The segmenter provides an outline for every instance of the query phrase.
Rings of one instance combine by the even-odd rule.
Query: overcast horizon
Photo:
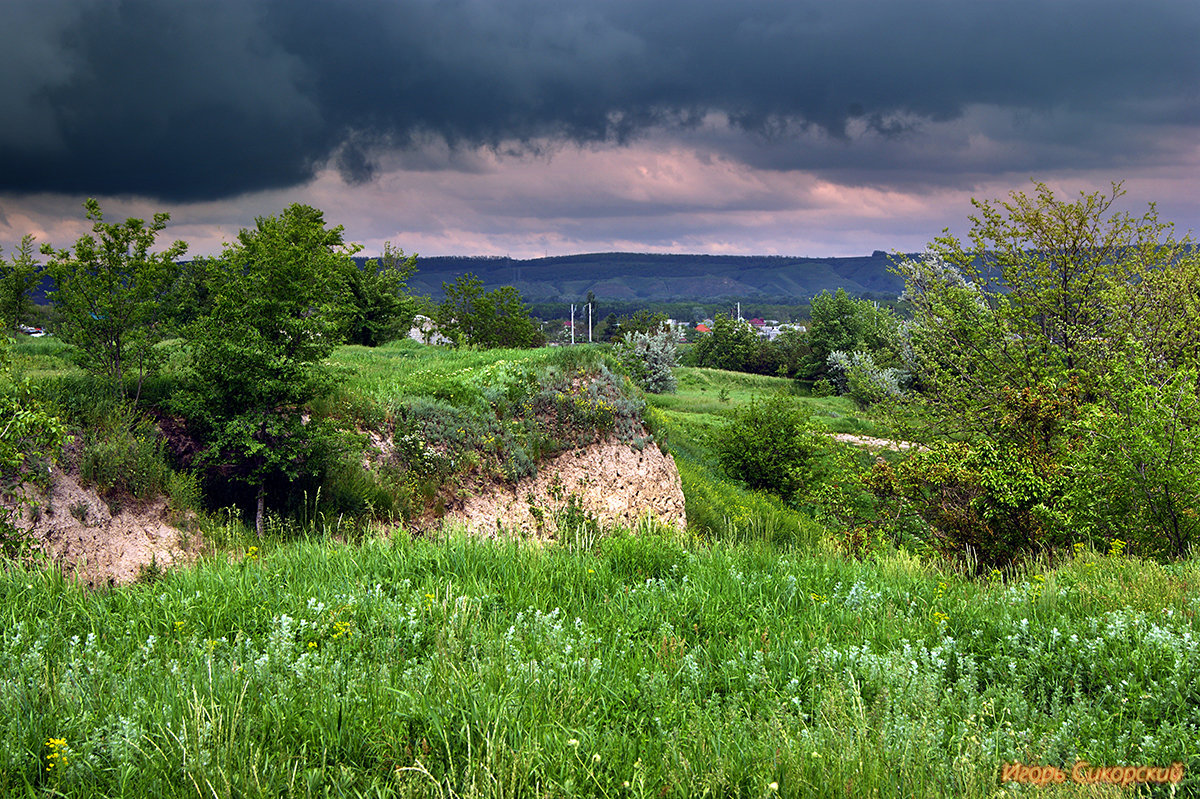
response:
[[[422,255],[507,255],[518,258],[614,251],[835,257],[920,249],[944,228],[965,232],[972,197],[998,200],[1038,179],[1067,197],[1125,182],[1121,208],[1140,215],[1150,202],[1182,232],[1200,229],[1200,56],[1200,3],[1177,0],[1012,0],[1006,3],[731,0],[346,0],[8,0],[0,14],[0,99],[8,120],[0,135],[0,240],[6,257],[24,233],[63,248],[89,229],[81,203],[99,197],[108,220],[170,212],[165,239],[186,239],[193,255],[215,253],[242,228],[297,201],[314,205],[372,255],[387,241]]]

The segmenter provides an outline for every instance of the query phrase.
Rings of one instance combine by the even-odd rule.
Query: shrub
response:
[[[158,495],[167,487],[170,471],[165,458],[164,443],[150,423],[144,419],[138,418],[125,424],[120,424],[106,431],[93,431],[85,442],[80,463],[80,474],[84,481],[93,484],[104,494],[127,494],[138,499],[148,499]]]
[[[1067,460],[1076,443],[1072,429],[1079,412],[1079,390],[1072,384],[1061,387],[1042,385],[1003,393],[1005,429],[996,440],[985,436],[971,442],[940,442],[909,457],[894,467],[878,462],[869,482],[884,499],[896,499],[928,524],[929,544],[947,556],[965,559],[980,568],[1001,568],[1032,552],[1065,544],[1070,525],[1065,498],[1071,481]]]
[[[895,368],[882,368],[877,365],[872,354],[864,351],[834,351],[827,358],[827,368],[829,377],[840,393],[848,395],[862,408],[883,400],[903,397],[909,377],[906,371]]]
[[[616,356],[638,386],[650,393],[675,393],[677,384],[673,369],[679,363],[675,339],[671,332],[663,330],[651,333],[638,331],[627,334],[616,348]]]
[[[202,506],[202,491],[198,477],[194,473],[180,471],[182,472],[171,472],[167,477],[165,489],[169,500],[169,507],[177,515],[181,515],[189,511],[199,511]]]
[[[1195,476],[1200,473],[1200,401],[1196,388],[1200,377],[1194,369],[1184,369],[1159,386],[1132,377],[1126,367],[1119,365],[1104,383],[1112,398],[1103,406],[1094,407],[1079,421],[1080,445],[1074,454],[1068,498],[1076,526],[1094,540],[1127,539],[1139,555],[1184,557],[1200,538],[1200,485]]]
[[[818,462],[826,447],[824,439],[813,427],[810,408],[795,398],[780,393],[764,399],[757,399],[735,410],[730,420],[712,435],[711,446],[722,468],[732,477],[741,481],[751,488],[766,490],[789,499],[815,482],[818,472]]]
[[[60,421],[45,410],[33,387],[27,379],[14,379],[11,366],[10,339],[5,335],[0,335],[0,458],[0,498],[6,499],[31,483],[46,488],[49,460],[55,456],[64,439],[64,428]],[[0,556],[13,557],[24,554],[28,541],[26,536],[18,530],[15,524],[18,513],[4,502],[0,507]]]

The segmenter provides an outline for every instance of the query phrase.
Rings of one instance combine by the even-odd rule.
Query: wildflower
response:
[[[589,568],[588,571],[589,575],[590,574],[594,573],[594,569]]]
[[[770,791],[778,791],[778,783],[776,782],[771,782],[768,787]]]
[[[181,620],[174,623],[174,627],[176,632],[182,632],[183,628],[186,626],[186,622]]]
[[[595,753],[592,759],[594,763],[599,763],[601,759],[601,755],[599,753]]]
[[[64,738],[49,738],[45,744],[50,750],[46,755],[46,771],[50,772],[56,767],[60,768],[65,767],[68,763],[65,750],[66,746],[66,742]]]
[[[245,554],[245,560],[254,560],[258,558],[259,550],[257,546],[250,546]]]
[[[575,738],[571,738],[566,742],[571,746],[577,748],[581,742]]]

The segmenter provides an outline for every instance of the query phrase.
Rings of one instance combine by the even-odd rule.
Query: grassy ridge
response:
[[[864,563],[759,545],[684,546],[667,534],[644,529],[639,536],[617,534],[589,552],[450,536],[437,541],[396,538],[350,547],[316,539],[279,546],[232,563],[218,558],[147,584],[88,594],[51,572],[10,569],[0,577],[3,616],[0,780],[3,792],[55,790],[70,795],[428,795],[762,796],[777,791],[785,796],[992,796],[1002,762],[1200,764],[1195,728],[1200,724],[1200,570],[1086,554],[1055,570],[980,583],[937,572],[902,554]]]

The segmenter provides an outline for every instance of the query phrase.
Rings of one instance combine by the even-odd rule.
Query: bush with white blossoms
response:
[[[909,372],[898,368],[877,366],[873,354],[865,351],[834,351],[827,358],[828,377],[840,394],[850,395],[857,403],[865,407],[881,400],[904,397],[910,378]]]
[[[651,393],[675,393],[677,384],[673,369],[678,363],[678,355],[675,338],[670,331],[660,330],[654,333],[636,332],[628,334],[615,348],[617,356],[635,382],[644,390]]]

